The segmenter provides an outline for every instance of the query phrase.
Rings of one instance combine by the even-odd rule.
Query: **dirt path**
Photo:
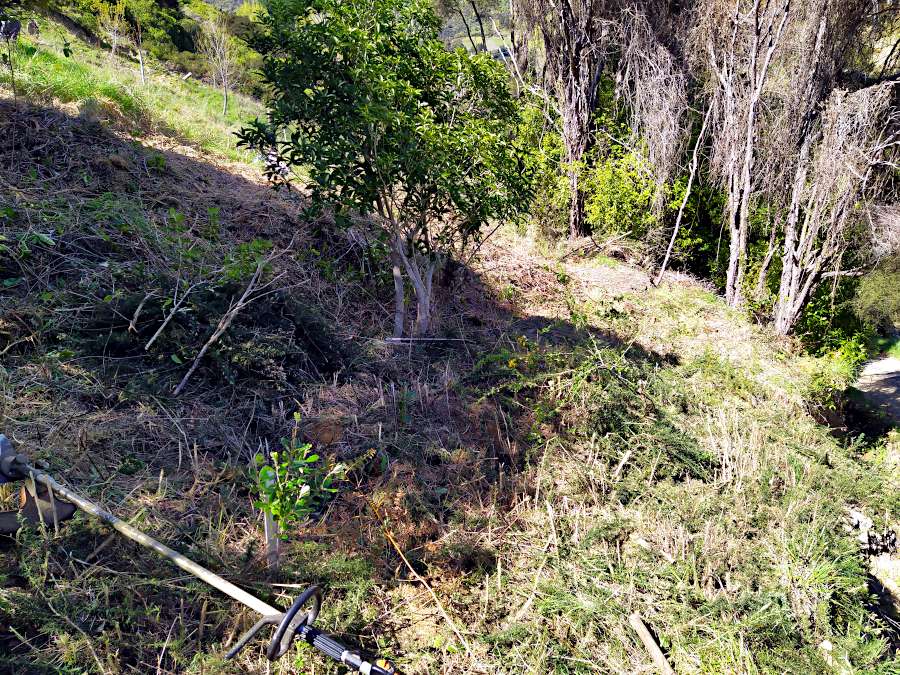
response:
[[[885,357],[866,364],[855,386],[864,393],[866,399],[900,425],[900,358],[890,357]]]

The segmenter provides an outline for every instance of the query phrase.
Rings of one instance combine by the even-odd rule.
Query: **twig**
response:
[[[418,337],[391,337],[389,338],[384,338],[383,342],[390,343],[424,342],[467,342],[471,341],[464,338],[440,338]]]
[[[146,352],[159,336],[177,312],[187,299],[192,290],[207,282],[199,282],[189,287],[181,298],[177,298],[177,284],[176,287],[175,294],[176,298],[173,307],[160,326],[144,347]]]
[[[173,396],[177,397],[182,392],[188,381],[199,365],[203,357],[209,349],[224,333],[241,310],[254,299],[250,297],[256,288],[265,266],[272,257],[258,261],[256,270],[240,299],[234,304],[229,309],[222,317],[218,323],[216,329],[198,353],[189,369],[173,392]]]
[[[0,356],[4,355],[13,347],[23,342],[29,341],[34,342],[34,335],[30,335],[11,342],[2,350],[0,350]]]
[[[470,645],[464,637],[459,629],[444,608],[433,589],[428,583],[413,567],[403,553],[399,545],[388,528],[384,519],[375,505],[369,501],[370,506],[378,519],[382,522],[382,529],[386,537],[396,551],[407,568],[417,581],[423,584],[429,592],[439,611],[456,636],[466,649],[467,655],[471,657],[472,653]]]
[[[653,636],[650,632],[639,613],[635,612],[629,616],[629,623],[638,635],[640,639],[654,663],[663,675],[675,675],[675,671],[671,667],[661,649]]]
[[[151,291],[145,295],[137,307],[131,320],[129,324],[128,331],[131,332],[137,332],[136,328],[136,324],[139,316],[145,304],[149,299],[155,295],[155,292]]]

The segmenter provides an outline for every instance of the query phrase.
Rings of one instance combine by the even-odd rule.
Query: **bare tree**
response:
[[[900,111],[894,101],[900,86],[897,82],[886,82],[851,93],[836,89],[829,99],[818,130],[807,136],[802,149],[785,228],[780,287],[775,312],[775,331],[781,334],[789,333],[815,289],[824,278],[859,274],[864,267],[846,268],[844,262],[850,252],[864,252],[874,232],[870,197],[877,194],[890,175],[884,168],[893,168],[891,160],[900,145]],[[866,255],[858,256],[857,263],[870,263]]]
[[[684,151],[689,131],[688,116],[688,75],[683,64],[670,47],[662,43],[662,33],[675,38],[679,33],[675,16],[649,15],[644,9],[648,2],[627,7],[621,14],[621,49],[617,77],[617,94],[625,103],[630,116],[632,144],[643,143],[658,186],[664,187],[679,169],[678,162]],[[661,201],[663,194],[660,188],[657,202]],[[654,206],[660,210],[662,204],[658,203]]]
[[[229,92],[233,86],[237,73],[237,61],[234,40],[229,31],[226,19],[223,14],[218,14],[215,19],[205,22],[202,28],[198,46],[200,51],[207,59],[214,85],[221,87],[223,92],[223,116],[227,114]]]
[[[714,110],[712,130],[712,168],[725,190],[727,198],[726,217],[729,235],[729,257],[726,278],[726,300],[733,307],[743,304],[743,286],[750,232],[750,209],[754,194],[758,138],[762,97],[770,76],[773,59],[782,42],[791,9],[791,0],[742,2],[738,0],[730,7],[718,0],[708,0],[699,6],[699,21],[693,37],[695,53],[705,53],[712,91],[710,103]]]
[[[758,272],[757,293],[762,296],[772,262],[780,251],[781,270],[778,294],[773,312],[776,332],[788,334],[822,280],[857,275],[878,259],[872,205],[890,196],[889,165],[896,153],[898,88],[889,86],[893,79],[885,74],[892,57],[885,58],[878,78],[863,74],[880,72],[872,45],[896,29],[900,6],[887,2],[820,0],[797,0],[785,36],[792,49],[783,51],[775,67],[782,75],[769,83],[764,116],[757,137],[758,166],[757,191],[764,196],[771,223],[768,248]]]
[[[579,166],[593,142],[593,118],[601,76],[613,51],[615,25],[612,19],[619,4],[616,0],[520,0],[518,13],[530,30],[536,29],[542,38],[544,57],[544,77],[546,86],[555,90],[562,119],[562,132],[570,191],[570,205],[569,224],[570,236],[574,237],[585,233],[585,199],[579,183]]]

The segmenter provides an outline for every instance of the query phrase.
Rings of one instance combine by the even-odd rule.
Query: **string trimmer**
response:
[[[106,522],[127,538],[155,551],[186,571],[258,613],[262,617],[235,644],[226,655],[227,660],[233,658],[267,625],[277,626],[266,650],[267,658],[273,661],[286,654],[295,638],[299,637],[329,657],[364,675],[393,675],[397,672],[392,664],[382,659],[371,662],[358,651],[348,648],[337,640],[312,626],[319,613],[323,594],[319,586],[311,586],[298,596],[287,611],[282,612],[125,522],[79,494],[60,484],[49,475],[31,465],[25,455],[15,453],[11,442],[0,433],[0,484],[23,481],[20,491],[20,511],[0,512],[0,534],[14,534],[23,522],[58,527],[59,523],[71,517],[77,509]]]

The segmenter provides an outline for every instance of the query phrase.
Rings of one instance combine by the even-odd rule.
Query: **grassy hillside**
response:
[[[114,120],[136,135],[164,134],[231,159],[249,159],[237,149],[233,134],[242,122],[260,113],[261,107],[257,101],[240,94],[231,94],[228,113],[222,117],[222,93],[192,78],[173,73],[163,64],[150,59],[145,63],[147,83],[141,83],[138,61],[111,56],[78,40],[55,23],[40,20],[41,32],[37,39],[23,36],[16,46],[13,57],[17,88],[30,102],[73,104],[80,113]],[[5,67],[0,74],[0,81],[11,91],[11,74]]]
[[[838,359],[813,359],[751,324],[697,281],[673,275],[654,289],[641,271],[609,258],[563,258],[508,230],[440,284],[442,342],[396,350],[381,339],[390,332],[391,277],[377,265],[381,251],[327,219],[304,222],[302,193],[270,190],[253,159],[235,148],[230,132],[260,108],[242,98],[223,120],[217,91],[155,70],[150,88],[139,86],[135,65],[77,45],[72,59],[61,55],[62,30],[46,25],[39,45],[23,40],[16,53],[21,101],[15,105],[7,77],[0,87],[0,184],[0,430],[58,477],[164,541],[265,599],[284,607],[299,586],[318,581],[328,589],[320,627],[393,658],[405,673],[653,673],[653,664],[627,619],[640,612],[676,672],[735,673],[899,672],[895,576],[869,571],[889,528],[897,528],[900,439],[839,436],[815,420],[832,414],[818,406],[851,375]],[[256,618],[213,590],[82,515],[55,531],[28,530],[0,547],[0,672],[340,672],[303,645],[270,667],[257,640],[231,665],[220,656]],[[328,462],[353,459],[357,467],[313,523],[290,535],[277,576],[266,570],[261,522],[247,468],[254,455],[294,433],[294,412],[301,418],[297,432]],[[181,395],[172,394],[219,321],[252,281],[260,261],[263,287],[208,352]],[[873,521],[867,535],[852,527],[851,509]],[[3,488],[0,507],[13,507],[15,494]]]

